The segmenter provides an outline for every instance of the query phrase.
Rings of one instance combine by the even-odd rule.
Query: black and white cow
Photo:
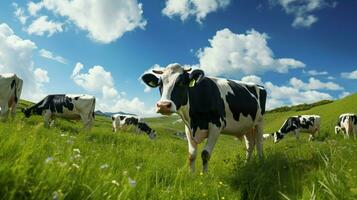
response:
[[[285,135],[291,132],[294,132],[297,140],[298,140],[300,136],[300,132],[305,132],[310,134],[309,141],[313,140],[315,136],[315,133],[319,132],[320,128],[320,116],[316,115],[303,115],[299,116],[294,116],[290,117],[284,122],[282,126],[277,132],[271,134],[274,136],[274,141],[275,143],[283,139],[284,135]]]
[[[144,74],[141,78],[147,85],[154,88],[159,87],[161,98],[156,104],[157,112],[167,116],[176,113],[181,117],[185,125],[185,130],[188,141],[189,157],[189,164],[193,172],[194,170],[198,144],[207,138],[206,144],[201,154],[203,165],[203,171],[206,172],[208,168],[208,162],[220,133],[240,137],[244,136],[246,142],[247,152],[246,157],[248,161],[251,156],[255,145],[256,145],[259,157],[262,158],[263,115],[265,112],[265,106],[267,93],[263,87],[254,84],[231,80],[211,77],[206,77],[202,70],[196,69],[189,73],[192,69],[186,69],[177,64],[170,64],[165,69],[152,71]]]
[[[50,121],[56,117],[68,119],[78,119],[76,120],[82,119],[85,128],[90,129],[92,125],[95,115],[94,111],[95,107],[95,102],[96,100],[94,96],[86,95],[76,95],[57,94],[53,95],[48,95],[42,100],[36,104],[27,109],[23,109],[23,113],[24,113],[26,117],[30,117],[32,113],[38,115],[43,115],[46,128],[50,126]]]
[[[337,134],[341,132],[343,133],[345,138],[349,138],[350,136],[354,136],[354,138],[357,138],[357,115],[352,113],[346,113],[340,115],[338,121],[337,126],[335,126],[335,133]]]
[[[14,118],[16,114],[16,108],[21,95],[23,82],[16,74],[1,74],[0,77],[0,99],[1,117],[2,121],[6,121],[10,112],[11,112],[12,119],[13,118]]]
[[[148,125],[148,124],[142,121],[141,118],[131,115],[113,114],[115,115],[112,115],[112,120],[113,132],[117,132],[118,128],[120,128],[126,126],[135,126],[139,132],[140,131],[145,132],[149,137],[150,139],[154,139],[156,138],[156,134],[155,130],[151,129]]]

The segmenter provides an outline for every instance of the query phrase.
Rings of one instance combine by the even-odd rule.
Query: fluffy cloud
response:
[[[26,16],[24,11],[23,8],[19,7],[17,3],[14,3],[12,4],[15,9],[14,14],[18,20],[19,20],[21,24],[25,24],[28,18],[28,16]]]
[[[36,44],[29,40],[25,40],[17,36],[13,31],[7,24],[3,23],[4,24],[0,24],[0,73],[16,73],[24,81],[22,93],[22,98],[30,100],[36,101],[44,97],[44,93],[42,87],[44,83],[49,81],[49,79],[46,71],[42,69],[38,68],[35,69],[35,65],[32,59],[33,54],[37,48]]]
[[[202,23],[202,22],[209,13],[217,11],[218,9],[222,9],[226,7],[230,4],[230,0],[166,0],[165,7],[162,11],[163,14],[171,18],[175,16],[179,16],[182,21],[186,20],[187,18],[191,16],[195,16],[197,22]]]
[[[47,71],[40,68],[36,68],[34,71],[34,73],[36,80],[40,83],[48,83],[49,81],[48,73]]]
[[[54,33],[59,32],[63,32],[63,27],[62,29],[63,24],[58,22],[55,22],[51,20],[48,20],[48,16],[42,16],[32,21],[32,22],[27,29],[27,33],[31,35],[32,34],[40,36],[44,35],[47,31],[47,36],[49,37],[53,35]]]
[[[343,87],[333,82],[321,82],[321,81],[317,79],[312,77],[310,78],[308,83],[304,83],[302,80],[298,79],[295,77],[294,77],[290,79],[290,84],[295,88],[296,88],[304,90],[322,90],[320,89],[328,90],[343,90]]]
[[[53,53],[47,50],[43,49],[42,48],[39,52],[41,57],[42,57],[52,60],[59,62],[63,64],[66,64],[66,60],[63,57],[54,55]]]
[[[140,99],[136,97],[129,99],[124,98],[125,94],[120,96],[115,86],[114,80],[110,72],[106,71],[102,66],[94,66],[89,69],[87,73],[80,73],[84,67],[82,63],[77,63],[74,68],[71,78],[75,83],[87,91],[92,93],[96,96],[99,97],[97,103],[96,108],[103,111],[117,112],[120,111],[137,114],[141,116],[153,116],[155,112],[155,108],[147,108],[144,103]]]
[[[217,32],[213,38],[209,40],[210,46],[199,50],[198,55],[200,66],[207,74],[214,75],[223,75],[231,77],[239,77],[243,74],[258,74],[267,71],[276,71],[280,73],[287,73],[289,69],[300,68],[305,67],[305,64],[300,61],[290,58],[274,58],[274,54],[267,44],[268,35],[264,33],[260,33],[254,30],[249,31],[245,34],[235,34],[226,28]]]
[[[288,15],[289,14],[294,15],[294,20],[292,24],[293,27],[310,27],[310,26],[318,21],[318,18],[314,15],[312,13],[320,9],[327,7],[334,7],[338,4],[334,1],[328,0],[270,0],[270,2],[274,5],[280,5]]]
[[[351,72],[345,72],[341,73],[341,77],[348,79],[357,79],[357,70],[355,70]]]
[[[108,0],[104,1],[92,0],[44,0],[37,3],[30,2],[28,5],[28,10],[31,15],[35,16],[40,10],[44,8],[56,15],[64,17],[81,29],[89,32],[88,35],[92,40],[102,43],[109,43],[121,37],[126,32],[131,31],[137,28],[144,28],[147,22],[143,17],[143,13],[142,4],[138,4],[136,0]]]
[[[268,93],[267,106],[268,109],[272,109],[278,107],[286,105],[292,105],[306,103],[311,103],[327,99],[332,99],[332,96],[330,94],[316,91],[320,89],[325,89],[324,87],[320,88],[313,87],[309,88],[302,88],[300,84],[307,84],[295,78],[290,80],[290,85],[286,85],[280,86],[276,85],[271,82],[267,82],[263,83],[262,79],[259,76],[251,75],[249,76],[244,76],[241,80],[245,82],[251,82],[262,85],[266,88]],[[295,84],[296,80],[300,81],[299,84]]]

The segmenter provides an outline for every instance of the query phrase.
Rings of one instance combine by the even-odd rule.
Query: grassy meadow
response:
[[[93,129],[89,132],[82,130],[82,124],[76,121],[58,120],[51,129],[44,128],[42,117],[37,116],[27,119],[19,112],[14,122],[0,123],[0,199],[134,199],[254,199],[357,199],[357,140],[346,140],[341,136],[333,133],[338,116],[342,113],[351,112],[357,113],[357,93],[343,99],[301,111],[289,111],[268,113],[265,118],[265,132],[269,133],[278,129],[287,116],[301,114],[319,114],[322,118],[322,129],[316,141],[308,142],[308,135],[302,133],[301,141],[296,141],[294,136],[287,137],[277,144],[269,140],[264,142],[264,160],[260,163],[255,156],[247,165],[242,164],[245,157],[244,142],[229,136],[221,136],[215,148],[210,161],[208,174],[200,173],[202,159],[197,158],[195,174],[190,173],[187,164],[187,142],[172,135],[177,131],[183,131],[182,122],[175,123],[177,116],[145,119],[157,132],[157,139],[153,141],[143,134],[135,134],[135,131],[129,129],[115,133],[111,132],[111,119],[103,117],[96,117]],[[21,101],[21,107],[27,106],[28,102]]]

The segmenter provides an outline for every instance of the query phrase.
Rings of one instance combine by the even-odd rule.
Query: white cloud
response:
[[[20,7],[19,7],[17,3],[12,3],[12,4],[15,9],[14,14],[18,20],[19,20],[21,24],[25,24],[28,18],[28,16],[26,16],[24,10]]]
[[[231,77],[239,77],[242,75],[262,73],[266,71],[275,71],[281,73],[287,73],[289,69],[300,68],[304,68],[305,64],[300,61],[290,58],[274,58],[274,54],[267,44],[268,35],[264,33],[260,33],[254,30],[247,31],[247,34],[235,34],[226,28],[217,32],[213,38],[209,40],[210,46],[199,50],[198,55],[200,66],[208,75],[223,75]]]
[[[138,4],[136,0],[107,0],[103,1],[93,0],[44,0],[41,2],[41,7],[45,8],[55,14],[66,18],[82,30],[88,31],[88,36],[95,41],[102,43],[110,43],[121,37],[126,32],[132,31],[137,28],[144,28],[147,22],[143,17],[143,13],[142,4]],[[32,9],[34,15],[36,9]]]
[[[351,72],[345,72],[341,73],[341,77],[348,79],[357,79],[357,70],[355,70]]]
[[[136,97],[129,99],[123,98],[127,94],[122,92],[122,96],[120,96],[115,86],[114,80],[111,73],[107,71],[101,66],[97,65],[89,69],[87,73],[81,73],[81,71],[84,67],[79,61],[74,68],[73,72],[71,77],[74,82],[85,90],[94,94],[98,97],[96,108],[103,111],[116,112],[121,111],[140,115],[141,116],[153,116],[155,112],[155,108],[147,108],[144,103],[140,99]]]
[[[49,80],[48,73],[47,71],[40,68],[36,68],[34,71],[34,73],[36,80],[40,83],[48,83],[50,79]]]
[[[267,108],[268,110],[286,105],[293,105],[305,103],[311,103],[327,99],[332,99],[332,96],[330,94],[317,91],[317,89],[313,87],[307,88],[302,88],[303,85],[309,85],[295,78],[291,79],[293,83],[291,86],[287,85],[283,85],[281,86],[275,85],[271,82],[265,82],[264,84],[260,76],[251,75],[249,76],[245,76],[240,80],[246,82],[251,82],[262,85],[266,88],[268,94],[267,103]]]
[[[66,64],[66,60],[63,57],[54,55],[53,53],[47,50],[43,49],[42,48],[39,52],[41,57],[42,57],[53,60],[59,62],[63,64]]]
[[[328,76],[327,79],[331,80],[335,80],[335,77],[331,76]]]
[[[321,71],[313,70],[309,70],[307,71],[303,70],[303,73],[305,73],[312,76],[326,75],[330,74],[326,71]]]
[[[195,16],[198,23],[202,23],[202,19],[203,21],[209,13],[217,11],[218,9],[222,9],[226,7],[230,4],[230,0],[166,0],[165,7],[162,11],[163,14],[171,18],[178,15],[183,22],[191,16]]]
[[[336,7],[337,3],[336,1],[326,0],[270,0],[270,2],[274,5],[280,5],[287,14],[290,14],[294,16],[294,20],[292,24],[293,27],[310,27],[310,26],[318,21],[318,18],[314,15],[312,13],[317,11],[326,7],[332,7],[332,8]]]
[[[290,84],[295,88],[296,88],[304,90],[319,90],[323,89],[328,90],[343,90],[343,87],[333,82],[322,82],[319,80],[313,77],[309,78],[309,82],[308,83],[304,83],[302,80],[298,79],[295,77],[294,77],[290,79]]]
[[[35,69],[35,64],[32,58],[33,54],[37,48],[36,44],[29,40],[25,40],[17,36],[13,31],[7,24],[3,23],[4,24],[0,24],[0,73],[16,73],[24,81],[22,93],[21,97],[26,99],[36,101],[44,97],[44,93],[42,87],[44,83],[49,81],[47,71],[39,68]],[[40,79],[35,76],[39,74],[41,74]]]
[[[351,94],[350,92],[343,91],[339,96],[339,98],[343,98]]]
[[[55,22],[51,20],[48,20],[48,16],[41,16],[33,21],[32,22],[27,29],[27,33],[31,35],[32,34],[40,36],[44,35],[47,31],[47,36],[49,37],[53,35],[54,33],[59,32],[63,32],[63,27],[62,29],[63,24],[58,22]]]
[[[36,16],[38,11],[42,9],[43,7],[43,3],[41,2],[35,3],[31,1],[27,4],[28,8],[28,12],[29,12],[31,16]]]

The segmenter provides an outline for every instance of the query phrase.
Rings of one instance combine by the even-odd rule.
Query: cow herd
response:
[[[306,132],[310,134],[309,140],[313,140],[320,129],[321,119],[319,115],[310,115],[292,116],[287,119],[279,130],[271,134],[263,134],[264,116],[266,109],[267,92],[264,87],[256,84],[214,77],[207,77],[202,70],[198,69],[185,68],[178,64],[174,63],[163,69],[154,69],[141,76],[142,81],[150,87],[154,88],[158,87],[161,96],[156,105],[157,113],[164,115],[178,114],[185,125],[185,132],[188,143],[189,159],[189,166],[193,172],[195,168],[195,162],[197,155],[198,144],[206,140],[206,144],[201,152],[204,173],[208,170],[208,163],[220,133],[245,139],[246,146],[246,162],[250,159],[255,147],[261,159],[263,155],[263,138],[273,137],[275,142],[280,141],[286,134],[293,132],[298,140],[301,132]],[[58,94],[46,96],[43,100],[28,108],[22,110],[25,116],[40,115],[44,117],[45,126],[49,127],[56,117],[71,119],[81,119],[86,129],[90,129],[95,118],[95,97],[88,95],[73,95]],[[15,116],[17,104],[20,98],[23,81],[14,74],[2,74],[0,78],[0,96],[1,118],[6,121],[10,111],[13,118]],[[122,115],[112,115],[112,126],[114,133],[119,128],[130,125],[135,126],[137,130],[145,133],[152,139],[156,138],[156,132],[147,125],[143,120],[136,116]],[[346,138],[357,137],[357,115],[348,113],[341,115],[335,128],[335,133],[343,133]]]

